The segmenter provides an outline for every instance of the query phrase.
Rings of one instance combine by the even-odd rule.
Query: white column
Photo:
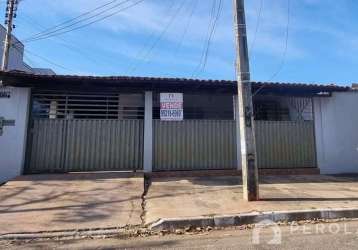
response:
[[[153,94],[151,91],[147,91],[146,93],[145,91],[145,105],[144,126],[144,154],[143,156],[144,172],[148,173],[152,172],[153,160],[153,141],[152,137],[153,131]]]
[[[5,126],[3,129],[3,133],[0,137],[0,183],[5,182],[22,174],[25,161],[26,142],[28,123],[30,96],[31,90],[27,88],[0,87],[0,117],[2,117],[6,120],[11,120],[15,121],[14,126]]]
[[[241,156],[241,143],[240,132],[240,128],[239,123],[236,123],[236,133],[237,137],[236,142],[237,148],[236,152],[237,158],[237,168],[238,170],[242,170],[241,161],[242,163]],[[233,99],[233,117],[236,122],[239,117],[239,113],[237,101],[238,96],[234,94]]]

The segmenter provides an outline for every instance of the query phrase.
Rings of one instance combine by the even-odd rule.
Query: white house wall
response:
[[[0,91],[6,91],[10,92],[10,98],[0,98],[0,117],[3,117],[7,120],[15,120],[15,126],[7,126],[3,128],[3,133],[0,137],[0,183],[5,182],[17,176],[22,174],[25,159],[26,141],[30,95],[30,89],[26,88],[12,88],[0,88]]]
[[[315,98],[314,103],[317,155],[318,165],[323,174],[356,173],[358,173],[358,92],[345,92],[341,93],[333,93],[332,97]]]

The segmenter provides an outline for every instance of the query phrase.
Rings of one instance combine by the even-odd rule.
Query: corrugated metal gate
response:
[[[33,97],[31,128],[28,139],[27,161],[26,169],[28,173],[56,172],[138,170],[143,169],[144,99],[142,94],[62,93],[61,92],[34,92]],[[223,169],[237,169],[236,142],[236,120],[230,120],[231,113],[226,118],[214,119],[189,119],[179,122],[167,122],[153,119],[153,171],[190,170]],[[314,126],[312,115],[308,110],[306,100],[293,101],[289,99],[284,101],[294,107],[290,110],[275,110],[271,109],[272,104],[266,100],[258,108],[259,119],[287,119],[289,120],[271,121],[255,120],[257,155],[259,168],[310,168],[317,167],[316,162]],[[196,113],[202,110],[188,107],[186,115],[191,110]],[[208,112],[204,112],[203,117],[208,116]]]
[[[312,168],[316,167],[316,157],[314,131],[314,121],[255,121],[257,159],[259,168],[271,169],[274,168]]]
[[[236,121],[230,120],[186,120],[181,122],[172,122],[154,121],[154,170],[159,171],[182,170],[228,169],[237,169],[236,154]],[[314,125],[313,121],[255,121],[256,138],[257,142],[258,168],[311,168],[316,167],[315,142],[314,135]]]
[[[236,137],[235,122],[228,120],[188,120],[181,122],[169,122],[154,120],[154,170],[158,171],[165,170],[191,170],[214,169],[231,169],[236,168]]]
[[[94,171],[109,171],[138,170],[143,168],[143,119],[143,110],[142,95],[131,95],[127,98],[117,94],[75,94],[49,93],[35,93],[33,97],[32,126],[29,138],[27,169],[27,173]]]

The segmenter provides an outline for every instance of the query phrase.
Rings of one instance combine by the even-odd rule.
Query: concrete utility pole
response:
[[[1,70],[4,71],[8,70],[9,56],[11,45],[12,31],[14,27],[13,22],[13,18],[17,17],[16,16],[16,10],[18,2],[18,0],[7,0],[7,4],[5,18],[5,25],[7,25],[5,38],[4,45],[2,61]]]
[[[247,40],[245,15],[244,0],[233,0],[234,5],[236,42],[237,58],[236,66],[238,83],[238,102],[239,117],[236,118],[237,124],[237,132],[239,132],[237,138],[237,146],[241,145],[241,163],[238,159],[238,164],[241,164],[242,168],[243,188],[244,199],[248,201],[255,201],[259,200],[258,169],[256,159],[256,153],[254,129],[253,102],[252,101],[252,91],[250,79],[250,72],[248,51]]]

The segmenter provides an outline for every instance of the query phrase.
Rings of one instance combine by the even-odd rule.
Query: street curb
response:
[[[349,219],[358,218],[358,209],[348,209],[345,208],[341,209],[333,209],[311,210],[297,210],[283,211],[261,212],[257,212],[245,213],[234,215],[206,216],[187,218],[174,218],[162,219],[148,226],[150,230],[159,231],[163,230],[174,231],[177,229],[183,229],[189,227],[225,227],[238,226],[258,223],[264,220],[270,220],[274,222],[287,222],[318,219],[342,219],[344,218]]]
[[[186,218],[175,218],[161,219],[155,223],[149,224],[147,228],[143,228],[138,226],[119,228],[103,228],[87,229],[73,230],[53,231],[33,232],[11,233],[0,235],[0,240],[31,240],[52,239],[75,238],[98,237],[110,237],[112,236],[127,237],[134,235],[136,231],[147,231],[148,229],[152,231],[158,231],[165,230],[174,232],[177,229],[184,229],[188,227],[228,227],[245,225],[258,223],[264,220],[270,220],[274,222],[287,222],[320,219],[351,219],[358,218],[358,209],[350,209],[344,208],[342,209],[303,210],[280,211],[243,213],[235,215],[205,216]]]

